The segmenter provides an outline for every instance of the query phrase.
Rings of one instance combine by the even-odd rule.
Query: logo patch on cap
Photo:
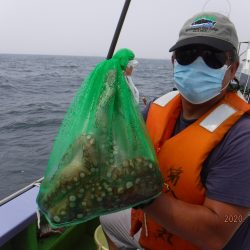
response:
[[[196,18],[192,21],[191,28],[189,28],[185,31],[202,32],[208,32],[215,31],[219,30],[215,27],[216,21],[216,17],[214,16],[200,16]]]

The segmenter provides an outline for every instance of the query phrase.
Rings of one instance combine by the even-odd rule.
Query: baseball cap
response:
[[[200,44],[207,45],[219,50],[224,51],[228,51],[234,48],[237,50],[238,48],[238,38],[236,30],[234,24],[230,21],[228,17],[216,12],[202,12],[197,14],[191,18],[187,20],[181,29],[179,34],[179,38],[175,45],[170,48],[170,52],[175,50],[181,47],[189,45]]]

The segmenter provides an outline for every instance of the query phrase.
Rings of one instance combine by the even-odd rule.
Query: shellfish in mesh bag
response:
[[[154,150],[149,138],[142,116],[123,75],[124,65],[124,54],[122,62],[118,51],[118,56],[114,56],[111,60],[106,60],[98,65],[96,67],[80,88],[68,110],[55,140],[46,171],[44,180],[41,185],[37,199],[38,207],[53,227],[60,227],[80,223],[101,215],[132,207],[148,201],[161,193],[163,181],[157,162]],[[127,61],[133,59],[134,55],[129,49],[126,53]]]
[[[96,141],[94,135],[82,135],[70,149],[65,154],[60,163],[59,169],[51,179],[43,182],[43,187],[44,193],[39,200],[40,208],[45,214],[50,223],[55,226],[59,226],[86,221],[99,215],[124,209],[141,203],[158,195],[161,191],[161,177],[159,173],[158,167],[155,162],[142,156],[117,161],[118,149],[116,145],[106,145],[100,146]],[[103,150],[103,146],[107,149],[105,156],[98,151]]]

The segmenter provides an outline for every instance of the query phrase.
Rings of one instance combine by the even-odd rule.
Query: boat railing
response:
[[[0,201],[0,206],[1,206],[15,198],[19,196],[25,192],[31,189],[35,186],[40,186],[40,183],[43,181],[44,177],[41,177],[41,178],[35,181],[21,189],[12,194],[1,200]]]

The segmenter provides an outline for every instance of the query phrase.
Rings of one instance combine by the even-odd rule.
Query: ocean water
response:
[[[55,136],[63,118],[66,110],[80,85],[97,63],[103,60],[103,58],[93,57],[57,56],[25,55],[14,55],[0,54],[0,200],[43,176],[48,160]],[[142,96],[148,100],[161,95],[169,91],[173,88],[172,75],[172,67],[170,61],[166,60],[142,59],[138,59],[139,64],[134,72],[133,77],[134,82]],[[139,105],[143,108],[142,100]]]

